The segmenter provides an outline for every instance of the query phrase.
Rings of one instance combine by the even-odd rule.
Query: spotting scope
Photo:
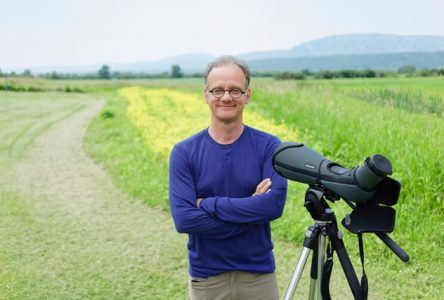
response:
[[[293,298],[294,292],[301,275],[310,251],[313,251],[312,265],[310,273],[311,278],[309,299],[331,299],[328,287],[333,263],[333,251],[336,252],[352,292],[355,299],[367,299],[368,282],[364,269],[364,258],[363,233],[374,233],[403,261],[409,261],[409,255],[386,234],[394,230],[396,212],[392,206],[397,203],[401,188],[400,183],[394,179],[389,177],[392,173],[392,166],[389,160],[381,154],[375,154],[366,158],[363,164],[352,168],[346,168],[333,161],[329,160],[319,153],[301,143],[289,142],[284,142],[277,147],[272,158],[272,166],[278,174],[288,179],[309,185],[304,197],[304,205],[315,221],[315,225],[308,228],[304,235],[304,244],[303,250],[292,277],[284,299],[289,300]],[[358,235],[359,250],[363,272],[361,283],[359,282],[342,240],[342,235],[338,229],[336,217],[326,200],[335,201],[342,198],[354,210],[342,220],[342,225],[351,232]]]
[[[307,184],[311,186],[317,185],[348,201],[356,203],[378,203],[391,206],[397,203],[400,190],[400,183],[397,181],[387,176],[392,174],[392,167],[390,161],[382,155],[376,154],[366,158],[362,165],[349,169],[329,160],[314,150],[301,143],[289,142],[284,142],[276,148],[272,162],[273,166],[277,173],[286,178],[295,181]]]

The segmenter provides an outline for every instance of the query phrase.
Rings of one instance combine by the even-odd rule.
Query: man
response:
[[[209,64],[206,71],[204,95],[211,112],[211,124],[208,128],[175,145],[170,157],[170,169],[169,188],[171,212],[178,232],[189,234],[188,248],[190,268],[189,290],[191,299],[265,299],[269,300],[278,299],[278,291],[274,272],[275,264],[272,248],[270,221],[279,218],[283,211],[286,197],[287,181],[275,173],[271,162],[274,151],[279,142],[276,137],[243,124],[243,108],[250,102],[251,92],[249,87],[250,77],[248,68],[242,61],[230,56],[224,56]]]

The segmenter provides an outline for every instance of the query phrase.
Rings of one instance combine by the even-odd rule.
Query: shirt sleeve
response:
[[[267,223],[278,218],[282,215],[286,199],[287,189],[287,180],[276,173],[272,166],[272,158],[275,149],[279,143],[279,139],[274,139],[267,148],[263,165],[263,179],[270,178],[272,182],[271,191],[260,195],[240,198],[224,197],[210,197],[204,198],[200,205],[200,209],[212,216],[222,221],[236,224],[253,223]]]
[[[223,239],[239,235],[246,231],[250,227],[247,225],[229,223],[218,219],[210,215],[196,207],[196,198],[195,183],[192,174],[192,168],[187,158],[185,149],[181,148],[176,145],[172,151],[170,156],[169,177],[169,194],[171,211],[176,228],[178,232],[192,234],[214,239]]]

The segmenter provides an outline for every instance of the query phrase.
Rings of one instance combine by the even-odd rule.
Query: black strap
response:
[[[333,266],[333,248],[330,243],[327,245],[327,249],[326,251],[327,257],[323,267],[323,271],[321,279],[321,295],[323,300],[331,300],[331,298],[329,290],[329,286],[331,274]]]
[[[361,262],[362,268],[361,287],[361,299],[366,300],[367,300],[368,296],[368,282],[367,277],[365,273],[364,262],[365,261],[364,254],[363,238],[362,233],[358,233],[359,249]]]

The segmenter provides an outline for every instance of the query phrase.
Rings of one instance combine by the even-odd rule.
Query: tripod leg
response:
[[[297,285],[299,281],[301,276],[307,260],[310,253],[311,248],[304,247],[301,255],[299,259],[286,292],[284,298],[284,300],[290,300],[292,299]]]
[[[317,246],[314,250],[312,258],[310,276],[311,278],[310,283],[309,294],[308,299],[316,299],[316,290],[318,275],[318,266],[317,268],[318,260],[318,248]]]
[[[355,299],[361,299],[361,287],[358,279],[345,247],[344,243],[342,239],[342,234],[339,232],[336,221],[333,225],[333,230],[331,234],[331,239],[333,246],[334,250],[335,250],[338,257],[343,270],[353,295]]]
[[[359,281],[357,277],[345,247],[344,247],[337,249],[336,252],[340,262],[345,274],[347,280],[351,289],[352,293],[355,298],[356,299],[360,299],[360,293],[361,293]]]
[[[321,285],[322,281],[321,279],[323,275],[323,270],[326,259],[327,236],[321,233],[318,237],[318,244],[317,271],[316,292],[316,299],[322,299],[321,292]]]

